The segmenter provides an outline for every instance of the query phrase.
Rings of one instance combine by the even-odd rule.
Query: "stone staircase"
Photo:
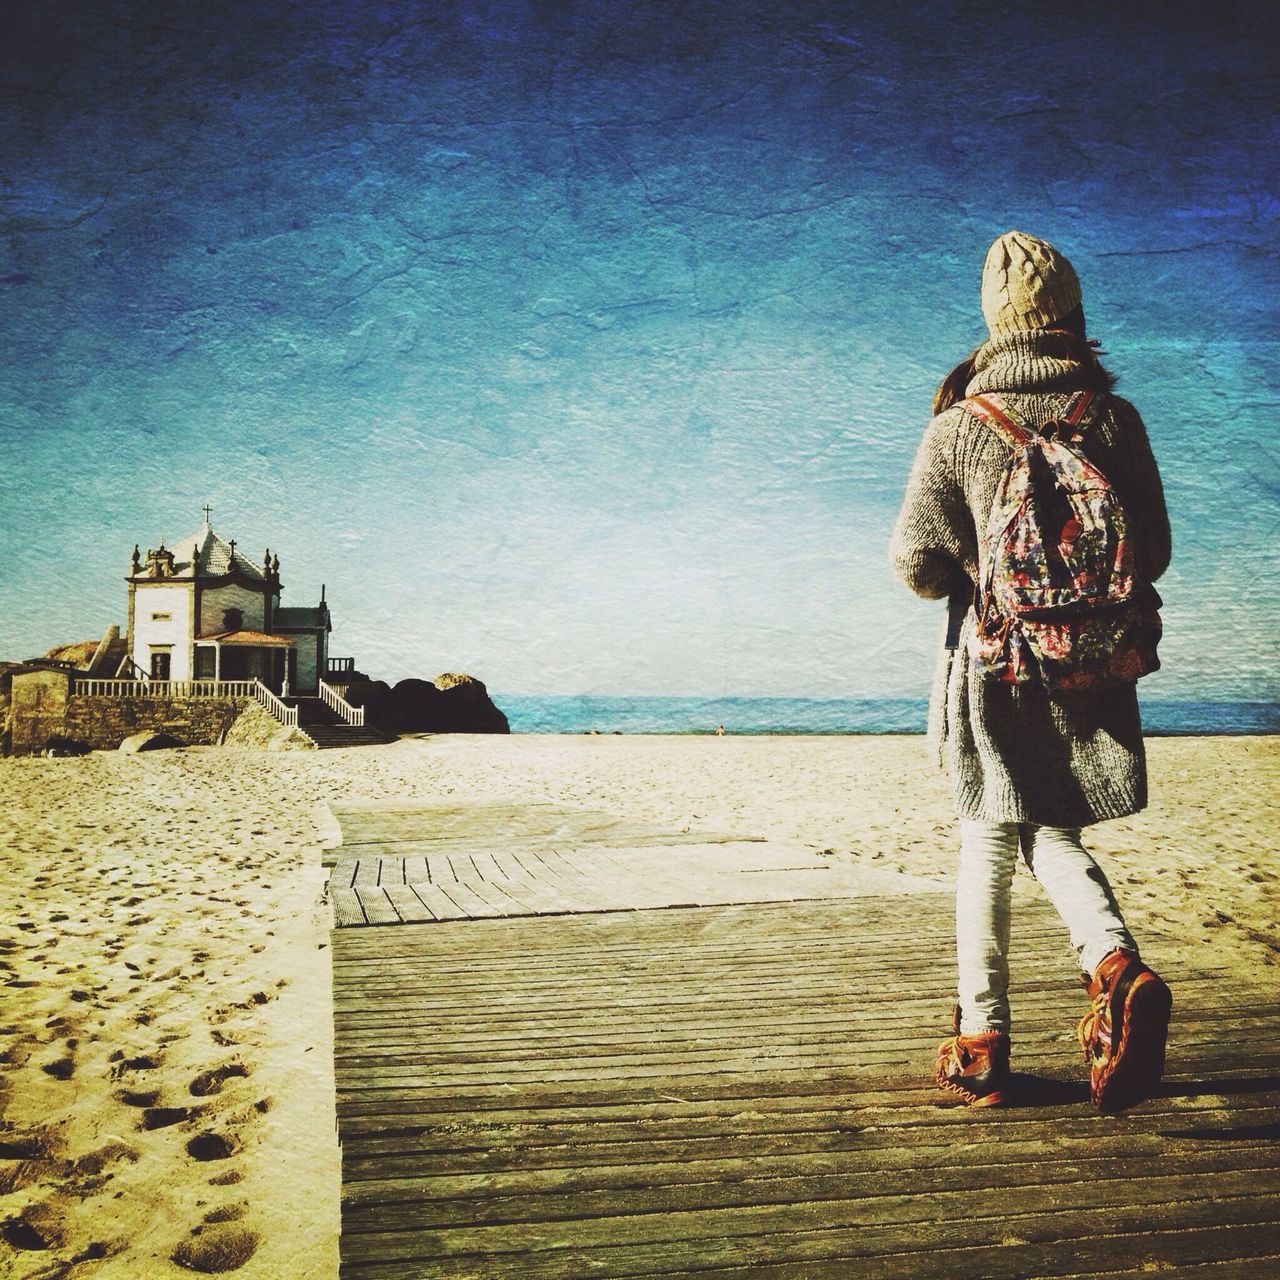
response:
[[[298,727],[319,749],[384,744],[395,741],[397,736],[374,726],[353,726],[348,724],[317,696],[298,696],[282,699],[286,705],[297,708],[299,715]]]

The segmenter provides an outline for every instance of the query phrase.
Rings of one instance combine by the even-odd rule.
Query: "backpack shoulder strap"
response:
[[[1061,417],[1061,421],[1070,428],[1070,438],[1078,442],[1100,415],[1103,397],[1093,390],[1085,389],[1073,393]]]
[[[961,406],[974,416],[991,426],[1016,450],[1025,446],[1032,437],[1032,433],[997,392],[966,398]]]

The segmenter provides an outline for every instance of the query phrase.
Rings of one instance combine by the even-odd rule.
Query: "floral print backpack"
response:
[[[1158,594],[1136,574],[1132,538],[1118,493],[1082,450],[1083,436],[1097,415],[1101,399],[1090,390],[1073,393],[1061,416],[1031,430],[997,393],[969,397],[962,407],[998,432],[1011,449],[979,550],[979,575],[974,598],[976,621],[969,638],[969,656],[995,678],[1014,684],[1040,679],[1050,693],[1129,683],[1159,668],[1156,648],[1161,632]]]

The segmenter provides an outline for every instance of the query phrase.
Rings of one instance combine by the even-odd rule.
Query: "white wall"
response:
[[[134,596],[134,639],[131,658],[142,670],[149,673],[151,666],[150,654],[153,646],[172,645],[170,675],[173,680],[186,680],[192,678],[191,663],[190,607],[191,589],[189,582],[172,584],[137,586]],[[169,614],[169,619],[153,619],[152,614]]]
[[[224,609],[237,608],[242,611],[244,629],[264,630],[264,594],[233,583],[219,588],[202,592],[199,634],[204,635],[218,634],[225,630],[223,619]]]

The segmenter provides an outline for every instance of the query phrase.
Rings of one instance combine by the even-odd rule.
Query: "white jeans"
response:
[[[989,1030],[1009,1031],[1008,966],[1012,880],[1020,846],[1027,864],[1066,925],[1081,969],[1091,974],[1103,957],[1115,948],[1138,950],[1125,926],[1106,877],[1081,844],[1079,830],[1011,823],[991,823],[961,818],[961,840],[957,872],[956,921],[959,998],[962,1034],[977,1034]]]

